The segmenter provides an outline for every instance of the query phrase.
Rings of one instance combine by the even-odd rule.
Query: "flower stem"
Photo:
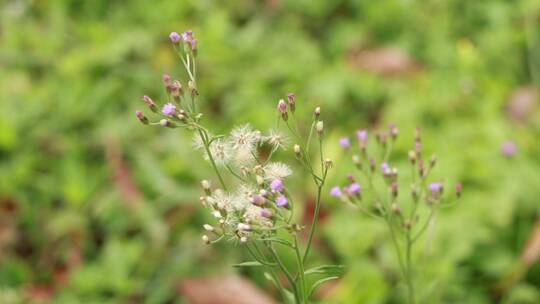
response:
[[[225,183],[218,169],[216,164],[210,151],[209,146],[207,135],[206,133],[199,128],[198,127],[198,131],[209,159],[214,170],[219,180],[221,185],[223,188],[223,190],[227,191],[227,188]]]

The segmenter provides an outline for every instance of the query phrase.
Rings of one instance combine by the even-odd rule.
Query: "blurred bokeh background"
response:
[[[446,181],[463,181],[464,191],[458,207],[441,212],[429,249],[422,258],[421,291],[433,303],[540,303],[540,221],[538,217],[540,190],[540,119],[538,89],[540,82],[540,2],[536,0],[425,0],[365,0],[151,1],[0,0],[0,303],[190,303],[199,296],[230,283],[246,295],[276,297],[276,292],[257,271],[232,269],[230,265],[246,258],[242,251],[227,245],[205,246],[200,242],[201,225],[210,219],[199,203],[199,180],[210,175],[210,168],[190,147],[190,137],[179,130],[141,127],[133,112],[142,107],[141,96],[163,97],[161,74],[167,72],[178,78],[184,75],[167,38],[169,32],[192,29],[200,40],[199,73],[203,105],[218,130],[228,130],[234,123],[249,122],[265,130],[275,121],[274,103],[288,91],[296,92],[300,109],[307,115],[320,104],[328,132],[326,147],[337,164],[330,181],[338,184],[351,167],[337,147],[337,138],[363,127],[375,128],[395,121],[401,130],[395,163],[403,163],[416,126],[423,129],[425,150],[440,157],[435,176]],[[316,238],[314,263],[340,263],[350,267],[342,279],[324,287],[317,297],[328,303],[402,303],[393,251],[383,226],[325,197],[322,222]],[[312,207],[312,188],[299,170],[294,185],[307,211]],[[517,152],[510,156],[501,154],[501,144],[509,139],[517,144]],[[308,211],[297,220],[310,221]]]

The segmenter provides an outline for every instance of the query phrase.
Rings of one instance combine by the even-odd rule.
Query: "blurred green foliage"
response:
[[[243,258],[229,246],[205,247],[200,242],[200,227],[208,217],[198,205],[198,180],[209,175],[209,167],[190,148],[190,138],[181,132],[140,127],[133,114],[143,93],[158,99],[162,94],[160,77],[164,71],[181,78],[181,66],[174,56],[167,37],[169,32],[192,28],[200,41],[200,90],[210,117],[220,130],[231,128],[231,124],[251,121],[256,127],[266,128],[274,122],[274,102],[288,90],[296,93],[304,115],[320,104],[329,133],[327,147],[336,163],[331,182],[339,183],[351,168],[336,146],[337,138],[358,128],[383,126],[394,121],[402,130],[394,162],[402,165],[416,126],[423,128],[426,151],[438,153],[440,161],[435,176],[448,181],[464,181],[464,194],[457,207],[441,213],[430,242],[416,254],[422,260],[421,295],[431,303],[540,303],[540,268],[533,262],[518,280],[506,281],[517,268],[537,216],[540,178],[540,120],[534,88],[540,85],[540,2],[532,0],[502,1],[433,0],[425,1],[298,0],[234,1],[141,1],[75,0],[37,1],[9,0],[0,4],[0,302],[109,303],[184,303],[175,286],[180,279],[232,272],[230,264]],[[316,259],[348,265],[350,269],[325,300],[330,303],[403,303],[394,253],[382,226],[326,198],[325,209],[327,215],[319,231]],[[392,74],[374,70],[364,64],[366,51],[378,53],[386,47],[399,50],[410,61]],[[518,142],[518,154],[511,158],[503,158],[498,147],[506,138]],[[306,202],[311,201],[310,189],[300,176],[295,180]],[[508,102],[519,87],[531,103]],[[270,286],[263,279],[249,272],[263,288]],[[385,56],[374,61],[393,61]]]

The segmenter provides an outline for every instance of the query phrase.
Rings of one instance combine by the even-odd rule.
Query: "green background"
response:
[[[200,243],[201,225],[211,219],[199,203],[199,180],[212,174],[210,168],[192,148],[190,136],[183,131],[144,127],[134,118],[134,111],[143,107],[140,97],[146,93],[158,101],[163,95],[161,76],[164,71],[183,78],[181,63],[176,59],[168,38],[169,32],[192,29],[199,40],[199,83],[203,107],[215,129],[222,132],[247,121],[264,131],[275,122],[275,103],[288,91],[296,92],[299,108],[307,117],[316,105],[322,106],[327,136],[325,147],[336,164],[329,181],[342,184],[345,173],[353,170],[336,143],[339,137],[364,127],[372,128],[394,122],[401,128],[394,162],[403,166],[416,126],[423,130],[425,151],[438,154],[439,162],[434,176],[449,182],[462,181],[465,189],[457,207],[440,213],[430,246],[421,254],[420,294],[432,303],[540,303],[540,269],[535,259],[524,266],[520,264],[537,219],[540,190],[540,119],[536,89],[540,83],[540,1],[400,0],[362,1],[358,0],[174,1],[80,1],[70,0],[30,1],[0,0],[0,303],[185,303],[176,286],[184,278],[212,276],[235,272],[230,265],[246,258],[243,252],[227,243],[208,247]],[[401,286],[397,285],[397,265],[384,226],[353,212],[328,196],[323,199],[325,216],[318,232],[313,263],[341,263],[350,268],[325,297],[327,303],[403,303]],[[314,190],[298,167],[294,185],[301,202],[310,203]],[[516,141],[519,151],[512,157],[504,157],[499,150],[502,142],[509,139]],[[269,293],[277,295],[256,271],[241,272]],[[294,163],[288,151],[280,155]]]

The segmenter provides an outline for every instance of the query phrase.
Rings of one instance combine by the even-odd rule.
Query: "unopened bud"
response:
[[[314,115],[315,119],[318,119],[319,118],[321,113],[321,109],[320,107],[316,107],[314,111]]]
[[[296,156],[296,157],[300,158],[301,156],[301,149],[299,145],[297,144],[295,144],[293,148],[294,152]]]
[[[248,239],[246,238],[248,237],[243,236],[241,237],[240,238],[240,242],[242,243],[246,243]]]
[[[411,227],[412,225],[410,220],[408,219],[407,218],[404,222],[404,228],[408,230],[412,228]]]
[[[187,121],[187,118],[185,114],[180,113],[180,114],[177,115],[177,118],[184,123],[188,122]]]
[[[213,232],[215,230],[214,227],[208,224],[204,224],[203,227],[205,230],[209,232]]]
[[[197,90],[194,82],[190,80],[188,83],[188,87],[189,91],[192,96],[196,96],[198,95],[198,91]]]
[[[257,183],[259,186],[264,184],[264,178],[262,176],[258,175],[257,174],[256,179]]]
[[[329,169],[333,167],[333,161],[331,159],[327,158],[326,160],[325,158],[324,165],[326,169]]]
[[[318,121],[316,124],[316,130],[320,136],[321,134],[322,136],[322,134],[324,130],[324,125],[323,121]]]
[[[143,102],[150,108],[150,110],[156,113],[158,112],[158,109],[156,105],[152,99],[149,96],[145,95],[142,98]]]
[[[177,80],[174,80],[168,87],[170,92],[173,97],[177,98],[181,95],[182,91],[182,87],[181,83]]]
[[[418,194],[418,190],[416,186],[414,185],[412,185],[411,188],[411,195],[414,201],[417,202],[419,197]]]
[[[394,139],[394,142],[397,138],[398,134],[398,130],[395,124],[390,124],[390,135],[393,141]]]
[[[433,168],[435,165],[437,161],[437,157],[436,155],[432,155],[430,161],[430,168]]]
[[[400,208],[396,203],[392,203],[391,206],[391,208],[392,212],[398,215],[401,213],[401,209]]]
[[[291,110],[294,114],[295,108],[295,94],[293,93],[288,93],[287,96],[287,100]]]
[[[171,78],[169,74],[163,74],[162,79],[165,86],[166,87],[170,85],[171,83]]]
[[[411,150],[408,153],[408,157],[410,162],[415,165],[417,158],[415,151]]]
[[[462,189],[462,185],[461,183],[457,183],[455,186],[455,192],[457,197],[459,198],[461,195]]]
[[[211,185],[210,181],[206,180],[202,180],[201,183],[201,185],[204,191],[207,195],[210,195],[211,193]]]
[[[280,99],[278,102],[277,108],[280,113],[283,114],[287,112],[288,105],[287,104],[283,99]]]
[[[393,182],[391,185],[391,193],[393,198],[396,198],[398,195],[398,190],[399,186],[397,182]]]
[[[207,235],[203,235],[202,238],[203,243],[207,245],[211,244],[210,243],[210,240],[208,236]]]
[[[144,124],[148,124],[149,122],[147,117],[140,111],[136,111],[136,116],[139,120],[140,122]]]
[[[352,156],[352,160],[355,165],[358,169],[361,169],[362,167],[361,159],[359,155],[355,154]]]
[[[247,224],[243,223],[239,223],[237,227],[238,230],[241,231],[249,231],[251,228],[251,226]]]
[[[160,125],[165,126],[163,127],[174,128],[177,126],[169,120],[167,119],[161,119],[160,121]]]

